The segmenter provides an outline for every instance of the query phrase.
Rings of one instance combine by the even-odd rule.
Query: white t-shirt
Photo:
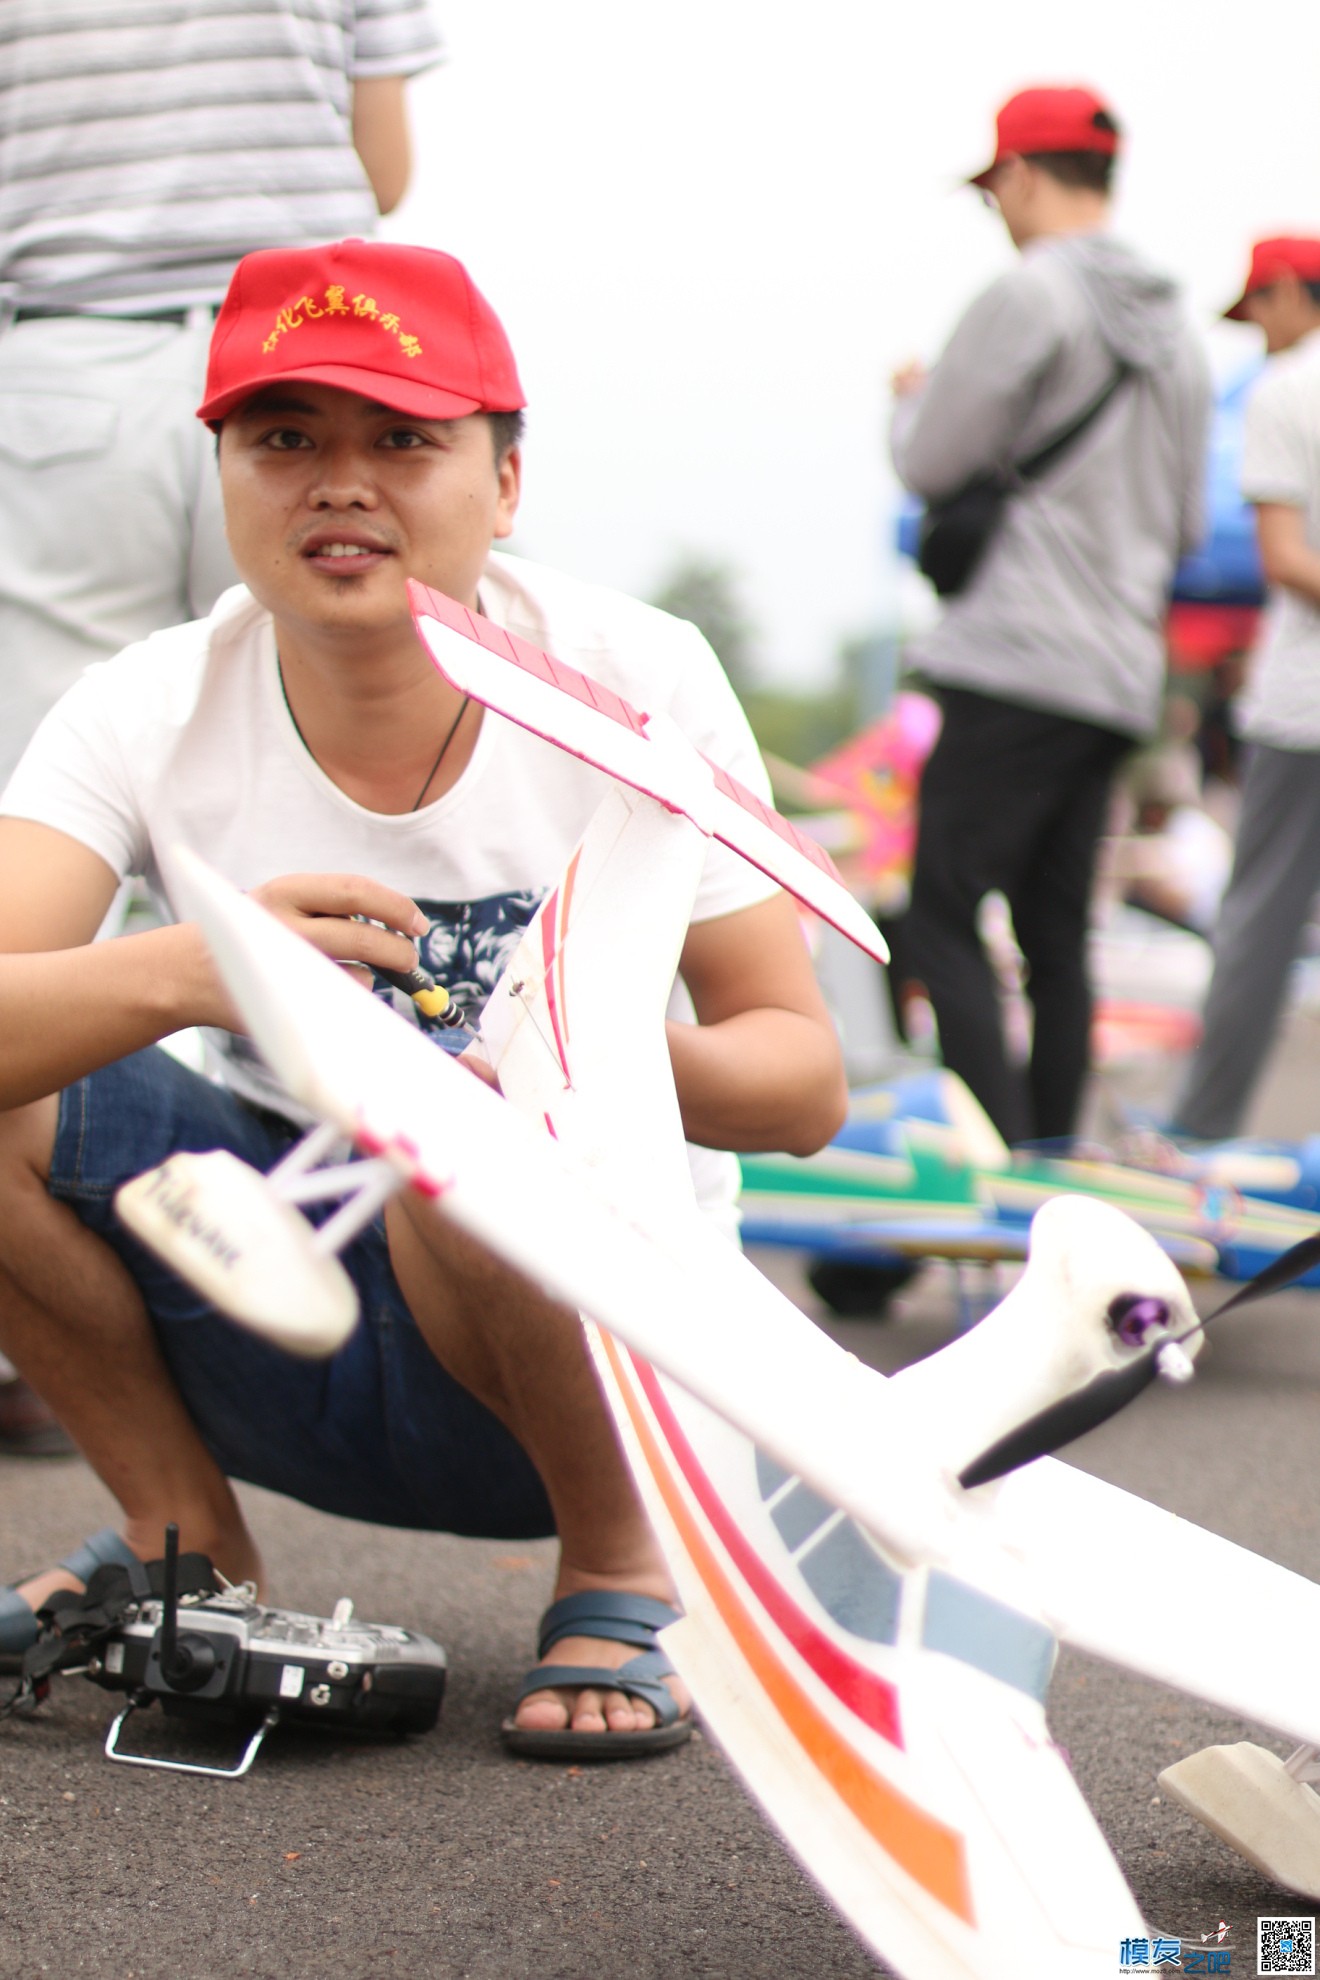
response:
[[[434,925],[420,944],[421,958],[475,1021],[512,948],[576,845],[609,783],[603,774],[487,709],[471,759],[454,787],[419,812],[388,816],[362,808],[326,777],[303,745],[282,697],[271,618],[242,586],[225,593],[209,618],[165,630],[88,670],[44,719],[0,800],[0,812],[53,826],[100,854],[118,875],[144,875],[167,918],[177,919],[159,853],[183,843],[244,891],[284,873],[355,871],[411,895]],[[702,751],[768,799],[768,784],[745,716],[711,649],[696,628],[646,605],[515,558],[492,553],[479,590],[483,613],[651,712],[667,712]],[[712,842],[694,905],[694,922],[720,916],[769,898],[775,887],[738,856]],[[206,1034],[214,1072],[246,1098],[301,1119],[244,1038],[217,1031]],[[701,1207],[723,1221],[731,1217],[740,1181],[734,1157],[695,1147],[690,1152]],[[692,1018],[691,1002],[677,983],[669,1014]],[[409,1000],[381,986],[402,1013],[429,1029]],[[453,1035],[435,1026],[439,1045]]]
[[[1320,551],[1320,332],[1313,332],[1297,345],[1272,359],[1247,403],[1241,489],[1247,502],[1284,504],[1303,511],[1307,545]],[[1238,727],[1248,739],[1295,751],[1320,750],[1320,607],[1281,586],[1273,595],[1256,650],[1250,678],[1238,704]]]

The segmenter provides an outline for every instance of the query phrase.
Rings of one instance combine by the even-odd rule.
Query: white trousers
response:
[[[44,713],[89,664],[162,627],[206,614],[221,591],[236,580],[224,536],[212,435],[193,415],[202,393],[212,316],[199,309],[184,325],[75,317],[34,318],[11,324],[0,333],[0,789]]]

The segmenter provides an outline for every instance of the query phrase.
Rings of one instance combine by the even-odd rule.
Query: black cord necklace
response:
[[[409,811],[414,814],[420,807],[443,762],[471,702],[471,694],[465,694],[459,709],[442,742],[436,757],[416,798]],[[277,674],[286,711],[300,741],[313,762],[317,760],[308,743],[290,703],[280,661],[277,655]]]
[[[415,812],[420,808],[423,800],[438,772],[448,749],[453,740],[470,704],[471,698],[470,694],[465,694],[459,709],[441,745],[438,753],[410,811]]]

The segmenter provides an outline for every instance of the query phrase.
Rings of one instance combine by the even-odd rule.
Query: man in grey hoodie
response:
[[[1112,385],[1112,397],[1041,475],[1020,482],[968,583],[908,655],[938,686],[944,725],[922,782],[919,842],[900,964],[930,995],[945,1063],[964,1078],[1009,1142],[1071,1134],[1088,1065],[1091,1004],[1084,949],[1094,860],[1113,770],[1126,749],[1158,727],[1165,659],[1162,625],[1177,557],[1199,538],[1209,373],[1173,283],[1105,233],[1119,132],[1111,113],[1089,90],[1048,88],[1021,92],[999,112],[995,160],[973,181],[998,209],[1021,259],[968,308],[929,379],[914,367],[897,375],[890,447],[902,482],[929,502],[948,498],[974,478],[1027,460],[1077,423]],[[1035,1036],[1026,1074],[1007,1059],[996,983],[976,930],[980,901],[994,889],[1007,896],[1026,965]]]

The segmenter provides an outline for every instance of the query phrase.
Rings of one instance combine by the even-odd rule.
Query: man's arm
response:
[[[379,211],[387,215],[400,203],[407,189],[411,173],[411,148],[405,97],[405,78],[401,76],[360,78],[353,85],[352,142],[373,189]]]
[[[991,286],[965,313],[933,371],[918,390],[903,390],[894,402],[889,442],[895,469],[907,488],[927,500],[940,500],[954,493],[974,477],[1010,459],[1029,411],[1038,380],[1057,347],[1059,333],[1047,294],[1027,269],[1017,268]]]
[[[93,945],[93,939],[117,890],[116,874],[101,857],[64,832],[24,819],[0,818],[0,864],[7,878],[0,914],[0,1092],[0,1108],[9,1109],[60,1089],[86,1072],[143,1047],[177,1027],[169,1020],[168,989],[180,963],[175,929]]]
[[[847,1110],[847,1087],[837,1037],[817,985],[792,899],[782,892],[757,905],[691,927],[680,965],[700,1022],[695,1026],[670,1022],[667,1033],[685,1134],[697,1144],[738,1151],[783,1150],[804,1156],[823,1146],[842,1125]]]
[[[1208,520],[1206,510],[1206,466],[1213,410],[1212,387],[1208,364],[1198,347],[1185,361],[1195,365],[1195,387],[1188,390],[1179,438],[1182,493],[1180,508],[1178,553],[1186,556],[1199,547],[1207,534]]]
[[[92,941],[117,888],[116,873],[100,856],[67,834],[32,821],[4,817],[0,822],[0,867],[6,874],[5,898],[0,903],[0,1110],[7,1110],[60,1090],[72,1081],[192,1024],[241,1029],[198,931],[187,923],[98,943]],[[359,875],[288,875],[252,891],[255,898],[333,959],[404,971],[416,963],[413,940],[427,925],[415,902]]]
[[[1282,587],[1291,591],[1311,606],[1320,608],[1320,553],[1307,542],[1305,515],[1301,508],[1286,503],[1264,502],[1256,504],[1256,529],[1264,575],[1270,587]]]

